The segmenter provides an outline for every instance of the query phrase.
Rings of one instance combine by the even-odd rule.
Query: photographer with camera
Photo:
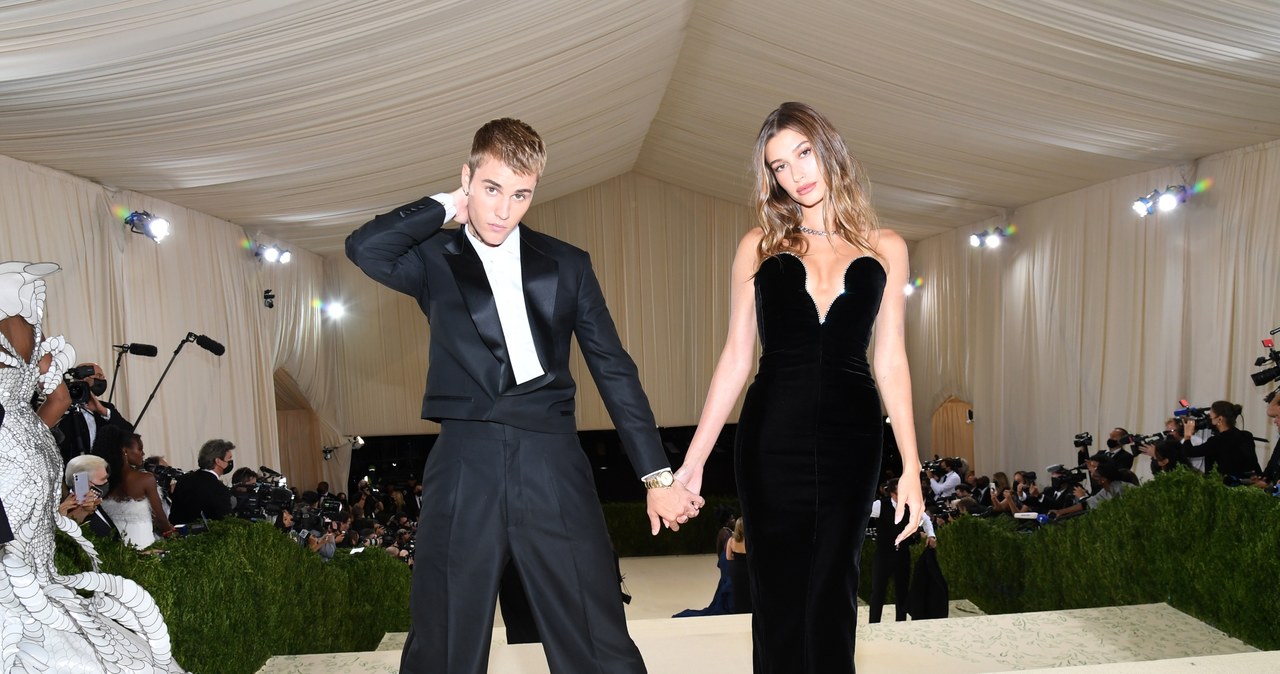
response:
[[[228,487],[222,483],[221,477],[234,468],[233,453],[235,445],[228,440],[214,439],[203,444],[198,455],[198,465],[200,469],[185,474],[177,480],[172,496],[173,500],[170,521],[176,524],[184,524],[201,521],[201,517],[211,520],[222,519],[232,513],[235,501]]]
[[[1048,514],[1051,518],[1058,519],[1096,508],[1099,504],[1117,497],[1126,491],[1136,487],[1133,483],[1124,480],[1126,471],[1107,458],[1104,452],[1099,452],[1089,459],[1088,464],[1091,477],[1099,487],[1098,492],[1090,496],[1082,484],[1077,484],[1074,489],[1079,502],[1064,508],[1048,510]]]
[[[957,470],[957,461],[952,458],[944,458],[939,461],[926,463],[926,468],[930,474],[930,486],[936,500],[943,501],[952,497],[957,486],[963,481]]]
[[[1258,462],[1252,434],[1236,427],[1237,420],[1243,409],[1241,405],[1222,400],[1213,403],[1208,410],[1208,421],[1215,433],[1201,445],[1195,447],[1189,440],[1184,440],[1181,447],[1184,457],[1204,457],[1206,474],[1216,468],[1224,477],[1224,482],[1231,485],[1238,484],[1243,480],[1252,483],[1252,477],[1262,472]],[[1184,435],[1189,437],[1198,430],[1197,421],[1188,417],[1183,423]]]
[[[1152,476],[1171,471],[1180,465],[1190,467],[1190,463],[1183,456],[1181,446],[1185,437],[1183,425],[1175,418],[1171,418],[1166,421],[1166,430],[1162,439],[1156,442],[1145,442],[1138,446],[1139,451],[1151,457],[1150,467]]]
[[[56,425],[54,431],[64,463],[77,456],[91,453],[98,431],[106,426],[113,426],[129,434],[133,434],[133,424],[126,420],[112,404],[99,399],[107,390],[107,379],[101,367],[95,363],[83,363],[64,373],[71,404]]]
[[[1133,443],[1133,437],[1125,428],[1117,427],[1112,429],[1106,442],[1106,449],[1102,450],[1106,457],[1123,470],[1128,471],[1132,469],[1135,455],[1124,448]]]
[[[1034,509],[1036,513],[1046,514],[1054,510],[1061,510],[1076,504],[1080,500],[1076,495],[1075,489],[1087,479],[1087,470],[1082,468],[1068,469],[1060,464],[1055,464],[1045,469],[1051,479],[1050,488],[1042,494],[1039,501]]]

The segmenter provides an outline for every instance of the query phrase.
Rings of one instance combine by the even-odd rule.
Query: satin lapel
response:
[[[522,277],[528,315],[536,349],[544,372],[551,373],[550,360],[555,332],[552,324],[558,287],[558,261],[539,250],[529,240],[537,236],[522,225],[521,240],[521,255]]]
[[[445,256],[472,320],[485,345],[502,365],[503,378],[495,383],[497,390],[501,390],[510,370],[509,357],[494,296],[481,260],[461,229],[458,229],[455,241],[446,247],[449,252]]]

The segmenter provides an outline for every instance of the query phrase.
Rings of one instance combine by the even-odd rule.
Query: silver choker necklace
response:
[[[797,228],[800,232],[811,235],[816,236],[826,237],[830,235],[830,233],[826,231],[811,229],[806,227],[802,225],[798,225]]]

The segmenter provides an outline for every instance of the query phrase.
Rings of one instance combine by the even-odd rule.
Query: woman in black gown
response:
[[[749,538],[755,671],[759,673],[853,672],[860,550],[879,474],[883,401],[902,453],[904,474],[915,476],[919,471],[903,332],[903,292],[909,269],[905,243],[898,234],[880,228],[861,182],[861,169],[829,122],[813,109],[800,103],[785,103],[767,117],[755,145],[756,208],[759,224],[741,239],[733,265],[730,328],[687,459],[675,477],[696,492],[700,490],[703,466],[751,371],[757,329],[762,346],[759,366],[740,413],[735,461],[738,489]],[[915,519],[924,509],[918,480],[903,480],[895,521],[904,521],[906,506]],[[874,331],[874,364],[866,359]],[[898,540],[915,530],[908,526]]]

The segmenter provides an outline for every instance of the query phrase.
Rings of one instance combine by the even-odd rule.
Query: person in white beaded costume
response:
[[[0,497],[12,527],[13,539],[0,547],[0,672],[65,674],[97,672],[183,672],[172,659],[167,628],[151,596],[131,580],[99,572],[96,552],[72,520],[57,512],[63,463],[50,429],[71,402],[61,376],[75,361],[74,349],[60,336],[44,339],[41,327],[45,296],[44,277],[60,270],[54,263],[0,262],[0,407]],[[54,568],[55,526],[71,536],[88,554],[94,571],[61,577]],[[37,390],[46,397],[38,412],[30,406],[31,397]],[[76,590],[86,590],[92,595],[84,598]]]

